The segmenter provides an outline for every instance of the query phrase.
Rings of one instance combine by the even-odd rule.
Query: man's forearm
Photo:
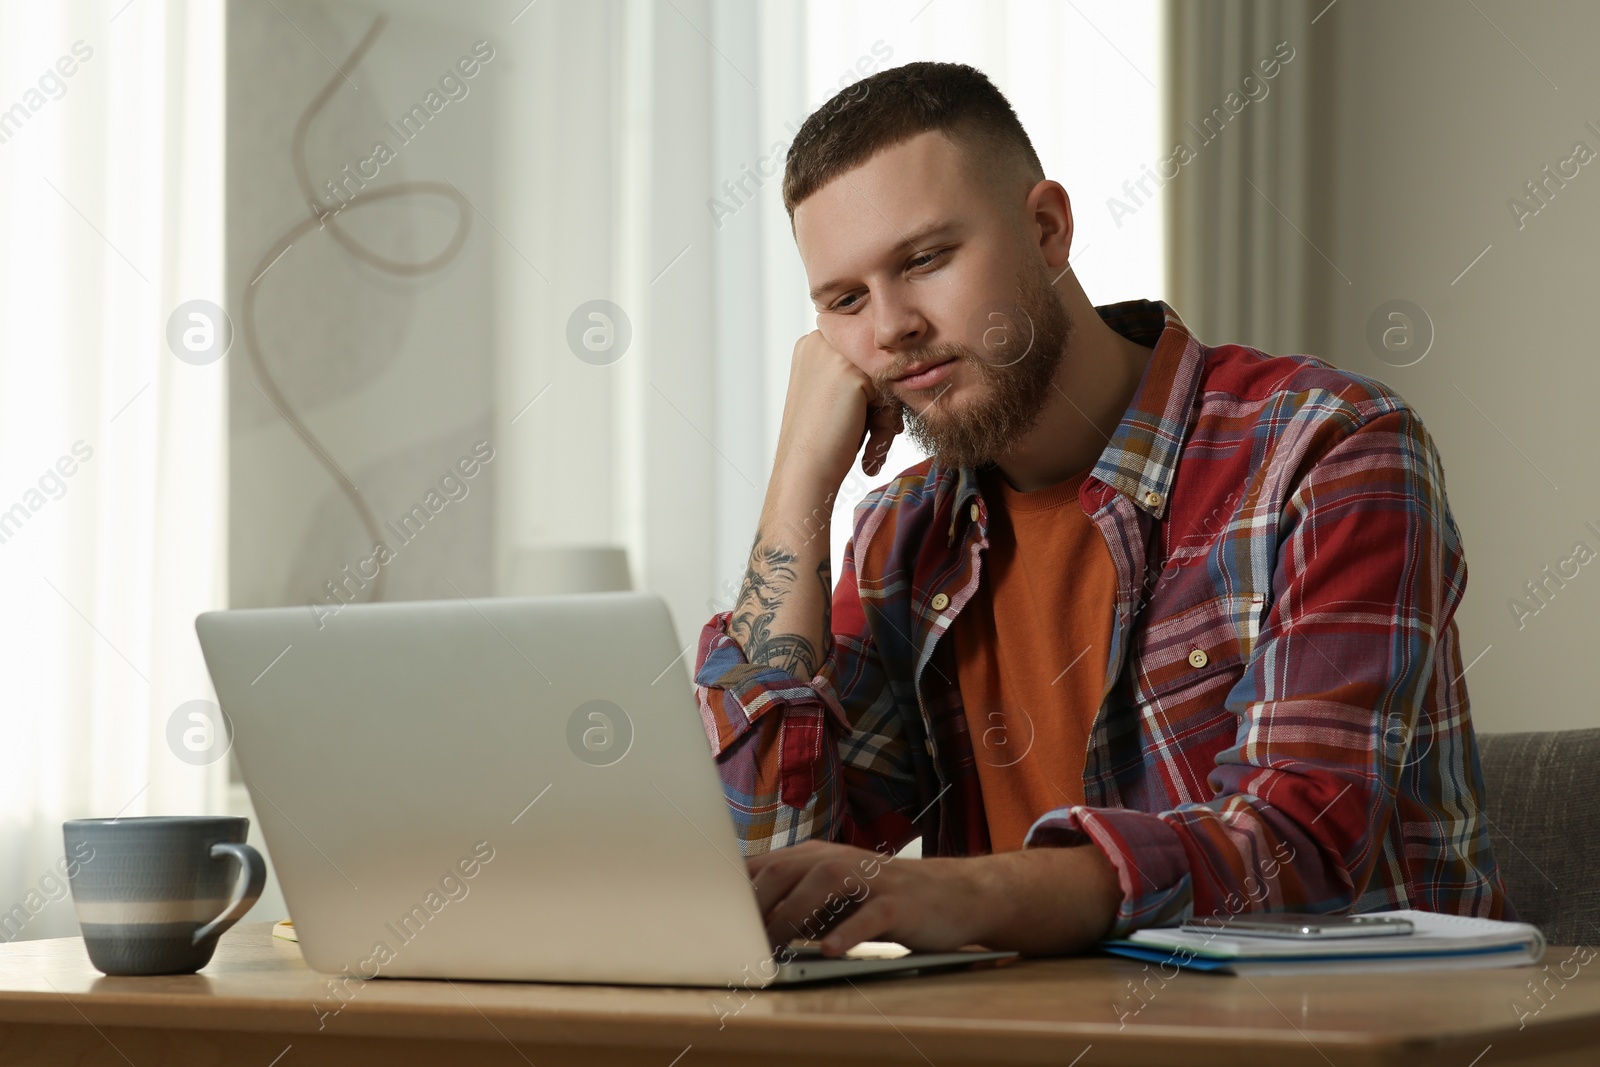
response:
[[[813,677],[827,658],[831,644],[831,602],[830,517],[832,496],[802,486],[782,486],[776,476],[764,507],[741,590],[726,628],[751,663],[779,668],[805,680]]]
[[[864,474],[873,475],[880,469],[894,436],[903,428],[900,403],[880,396],[871,378],[830,344],[819,329],[799,338],[795,346],[774,464],[744,583],[725,630],[750,663],[783,669],[807,681],[816,675],[832,651],[831,612],[830,516],[837,492],[865,443]]]
[[[988,929],[982,942],[995,948],[1014,949],[1029,955],[1054,955],[1081,951],[1108,933],[1122,899],[1115,868],[1093,844],[1062,848],[1032,848],[967,859],[984,897],[992,903]]]

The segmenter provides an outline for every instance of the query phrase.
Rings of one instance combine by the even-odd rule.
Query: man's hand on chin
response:
[[[861,941],[888,940],[922,951],[954,950],[970,944],[1034,955],[1057,955],[1080,951],[1107,934],[1122,896],[1114,870],[1101,852],[1091,845],[1068,848],[1038,848],[977,857],[894,860],[858,847],[812,840],[746,860],[771,943],[781,946],[793,938],[821,938],[823,954],[834,958]]]

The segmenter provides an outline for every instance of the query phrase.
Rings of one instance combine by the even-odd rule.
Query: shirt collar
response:
[[[1095,307],[1102,319],[1118,333],[1153,350],[1126,411],[1090,475],[1130,498],[1135,505],[1158,519],[1165,515],[1170,487],[1175,476],[1204,361],[1204,349],[1165,301],[1133,300]],[[979,491],[976,468],[965,467],[956,472],[953,516]]]

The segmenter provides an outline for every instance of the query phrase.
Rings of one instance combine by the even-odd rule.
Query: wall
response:
[[[1600,479],[1590,440],[1600,367],[1589,317],[1599,276],[1595,244],[1600,228],[1600,72],[1592,48],[1600,34],[1600,7],[1582,2],[1389,2],[1341,0],[1313,26],[1320,118],[1313,137],[1322,182],[1303,230],[1320,251],[1316,290],[1320,311],[1305,339],[1305,350],[1390,383],[1418,408],[1442,451],[1452,509],[1463,535],[1469,569],[1468,593],[1458,617],[1475,722],[1490,731],[1600,726],[1590,675],[1591,638],[1600,628]],[[1433,341],[1423,357],[1368,345],[1368,319],[1391,299],[1411,301],[1431,320]],[[1525,187],[1569,158],[1580,141],[1593,159],[1562,185],[1550,181],[1542,204]]]
[[[462,19],[433,21],[359,4],[286,2],[280,6],[235,3],[229,9],[227,196],[228,285],[239,342],[230,357],[230,581],[233,607],[315,603],[330,611],[347,599],[372,600],[377,581],[386,600],[489,594],[493,584],[494,466],[472,478],[452,477],[454,466],[481,441],[504,445],[491,420],[493,386],[491,253],[497,237],[472,205],[492,196],[490,153],[505,61],[492,44],[473,53],[483,28]],[[439,85],[460,59],[470,57],[477,74]],[[369,50],[353,64],[348,57],[369,30],[377,32]],[[392,551],[392,560],[367,562],[378,539]],[[311,204],[296,179],[297,159],[315,192]],[[374,193],[403,187],[408,195],[379,200]],[[419,104],[424,118],[400,123]],[[393,158],[374,152],[381,141]]]

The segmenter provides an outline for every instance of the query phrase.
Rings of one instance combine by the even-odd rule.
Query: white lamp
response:
[[[551,595],[619,591],[626,591],[632,588],[626,551],[622,546],[600,545],[521,547],[514,552],[507,595]]]

